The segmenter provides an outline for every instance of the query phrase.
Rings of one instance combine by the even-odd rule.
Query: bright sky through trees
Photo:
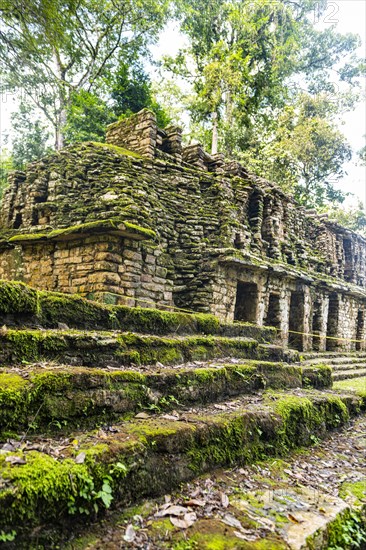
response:
[[[352,147],[353,153],[352,160],[345,165],[347,174],[343,179],[337,182],[335,186],[345,192],[351,192],[364,203],[366,208],[366,169],[359,161],[357,153],[365,144],[366,126],[366,84],[364,80],[363,94],[364,101],[358,104],[355,110],[345,113],[339,123],[340,129]],[[328,7],[325,14],[318,20],[317,13],[313,14],[319,30],[324,30],[330,25],[335,25],[335,31],[343,34],[350,33],[356,33],[361,37],[362,45],[356,53],[361,57],[366,57],[366,2],[362,0],[337,0],[328,2]],[[186,43],[184,37],[180,34],[177,25],[168,24],[157,45],[152,48],[154,59],[165,55],[175,55]],[[346,200],[346,203],[354,203],[354,199]]]

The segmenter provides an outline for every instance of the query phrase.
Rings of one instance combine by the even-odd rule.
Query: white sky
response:
[[[366,209],[366,168],[359,165],[356,153],[364,145],[366,130],[366,108],[365,97],[366,89],[364,86],[364,101],[352,112],[345,114],[340,129],[346,136],[353,149],[353,157],[351,162],[347,163],[346,168],[347,175],[337,184],[342,190],[353,193],[363,201]],[[327,10],[318,23],[320,28],[324,28],[328,25],[336,24],[336,30],[341,33],[346,33],[350,32],[359,34],[362,40],[362,45],[358,52],[358,56],[366,56],[366,4],[365,0],[336,0],[328,2]],[[183,38],[175,27],[168,27],[163,34],[159,42],[153,49],[154,58],[166,54],[173,55],[183,45]],[[16,101],[11,96],[3,95],[0,99],[0,150],[4,143],[4,138],[10,129],[10,114],[16,107]]]
[[[366,109],[365,96],[366,88],[364,83],[363,91],[364,95],[363,101],[353,112],[347,113],[344,117],[344,125],[340,126],[341,131],[345,134],[354,152],[352,161],[346,165],[347,174],[339,184],[339,187],[344,191],[351,192],[358,196],[364,203],[366,209],[366,168],[359,165],[355,152],[359,151],[365,143],[366,125]],[[359,34],[362,41],[362,45],[357,53],[361,56],[365,57],[366,53],[366,4],[364,0],[337,0],[328,3],[328,8],[327,12],[328,18],[336,20],[336,30],[341,33],[346,33],[350,32]],[[319,23],[324,27],[327,25],[327,21]]]

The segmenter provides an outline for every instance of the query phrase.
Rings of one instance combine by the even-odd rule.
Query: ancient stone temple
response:
[[[108,126],[106,143],[85,143],[72,146],[28,166],[26,171],[13,174],[1,208],[0,278],[21,280],[36,288],[78,294],[110,303],[137,306],[177,308],[215,314],[224,321],[237,320],[276,327],[284,342],[299,350],[365,349],[366,325],[366,240],[355,233],[304,209],[276,186],[249,173],[238,162],[229,162],[220,154],[210,156],[198,144],[182,148],[180,128],[158,129],[154,113],[144,110],[126,120]]]

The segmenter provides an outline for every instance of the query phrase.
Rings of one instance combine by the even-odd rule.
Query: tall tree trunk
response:
[[[60,132],[59,124],[57,124],[57,125],[55,128],[55,149],[56,151],[61,149],[62,147],[62,140]]]
[[[59,51],[55,47],[54,51],[54,55],[55,61],[57,65],[60,81],[59,88],[59,112],[57,118],[57,125],[55,135],[55,146],[56,150],[61,150],[64,146],[64,129],[66,124],[67,116],[67,112],[68,100],[70,96],[68,85],[67,87],[66,74],[67,69],[62,63]]]
[[[213,155],[217,153],[218,151],[218,117],[217,112],[213,112],[212,115],[212,139],[211,154]]]
[[[64,146],[64,130],[66,123],[67,116],[67,112],[66,105],[62,105],[60,109],[60,112],[58,118],[58,123],[56,128],[55,137],[55,146],[56,150],[61,150]]]
[[[232,94],[230,90],[229,89],[226,93],[226,118],[226,122],[228,126],[232,126],[231,125],[233,121],[233,103]]]

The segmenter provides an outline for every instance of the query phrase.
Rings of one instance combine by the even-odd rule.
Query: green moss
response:
[[[323,364],[318,364],[314,365],[310,365],[302,369],[302,383],[303,387],[313,387],[318,389],[327,388],[331,388],[333,383],[332,378],[332,369],[330,366]]]
[[[161,419],[159,422],[149,421],[144,422],[131,420],[127,427],[128,433],[138,437],[140,441],[158,451],[162,451],[168,449],[172,452],[178,448],[181,452],[185,447],[190,448],[196,429],[194,425],[183,426],[177,422],[165,420]]]
[[[366,478],[361,481],[355,482],[344,482],[340,489],[339,494],[341,498],[346,498],[349,494],[357,499],[359,504],[362,502],[366,503]]]
[[[127,229],[137,234],[139,234],[148,238],[154,239],[156,237],[156,233],[153,230],[139,226],[136,224],[134,224],[125,220],[124,219],[123,224],[126,228]]]
[[[257,417],[254,421],[248,414],[232,419],[226,418],[224,416],[219,419],[219,423],[211,424],[207,423],[207,428],[204,433],[200,433],[199,437],[188,452],[190,460],[190,468],[196,472],[221,464],[232,464],[237,461],[242,462],[246,462],[256,460],[264,456],[264,446],[261,440],[261,436],[263,432],[263,426]],[[206,421],[203,416],[202,421]]]
[[[9,313],[14,314],[18,313],[33,314],[37,314],[39,310],[38,299],[38,292],[21,282],[0,280],[0,313]]]
[[[165,518],[158,520],[154,520],[149,528],[149,532],[150,530],[153,536],[159,533],[164,534],[167,532],[174,532],[175,528],[169,519],[170,518]]]
[[[5,372],[0,372],[0,391],[3,392],[7,391],[16,392],[16,393],[24,389],[28,384],[28,383],[24,378],[19,375]]]
[[[2,513],[0,520],[0,525],[14,524],[14,522],[34,523],[42,519],[57,519],[60,514],[60,503],[62,503],[63,512],[72,515],[77,511],[81,513],[90,513],[95,504],[103,507],[103,501],[100,492],[101,487],[107,476],[113,487],[113,475],[108,465],[92,470],[87,460],[82,464],[76,464],[72,459],[66,459],[62,462],[44,454],[31,451],[26,454],[26,463],[21,467],[15,468],[5,461],[5,455],[0,456],[0,471],[2,478],[8,482],[8,488],[0,494]],[[23,458],[22,453],[16,454]]]
[[[145,228],[129,222],[126,222],[120,218],[112,218],[105,220],[101,220],[93,222],[88,222],[81,224],[64,228],[53,230],[48,233],[32,233],[15,235],[9,238],[9,243],[20,243],[29,241],[30,242],[37,240],[50,240],[62,238],[71,235],[88,235],[92,233],[105,233],[117,231],[121,232],[125,231],[137,235],[146,239],[154,238],[156,235],[154,231]]]
[[[0,373],[0,435],[3,429],[8,429],[25,421],[27,417],[28,397],[26,390],[30,383],[17,374],[7,373]]]
[[[97,142],[91,142],[92,144],[93,145],[97,147],[102,149],[106,149],[122,155],[138,159],[142,159],[143,157],[139,154],[119,146],[107,143]]]
[[[47,327],[57,327],[60,322],[72,327],[83,329],[126,330],[158,335],[175,334],[197,334],[216,335],[227,334],[231,336],[241,336],[252,337],[254,332],[254,337],[259,340],[265,339],[269,329],[243,323],[229,324],[222,324],[214,315],[164,311],[157,309],[103,304],[86,299],[80,296],[44,291],[37,291],[22,283],[4,281],[0,282],[0,312],[34,314],[34,323]],[[205,350],[196,342],[197,348],[191,351],[199,356],[205,355]]]
[[[226,526],[218,520],[214,519],[200,519],[188,532],[188,536],[183,536],[180,534],[173,536],[174,546],[172,546],[173,550],[265,550],[285,550],[288,546],[275,535],[261,538],[255,541],[247,541],[237,538],[234,533],[235,529]],[[246,526],[245,518],[243,516],[242,523]]]
[[[72,542],[63,546],[64,550],[84,550],[92,545],[94,545],[99,542],[98,536],[94,534],[88,533],[81,537],[78,537],[72,540]]]
[[[131,478],[120,486],[120,496],[123,500],[132,498],[127,490],[132,487],[134,497],[167,490],[181,481],[190,477],[187,467],[197,473],[233,462],[248,462],[284,452],[291,437],[291,446],[312,442],[303,436],[304,431],[312,434],[321,418],[324,424],[331,426],[338,422],[332,421],[331,416],[337,417],[341,412],[329,400],[327,395],[320,399],[280,398],[279,403],[271,405],[273,409],[281,412],[277,415],[267,411],[240,411],[237,415],[224,413],[207,417],[190,415],[189,422],[171,421],[162,417],[148,420],[133,420],[123,424],[123,430],[102,438],[95,434],[88,434],[77,447],[71,445],[62,453],[67,457],[74,456],[80,452],[86,452],[86,458],[83,464],[78,465],[69,458],[56,460],[49,456],[34,452],[25,453],[26,465],[13,465],[5,462],[5,456],[0,454],[0,475],[9,482],[0,490],[0,504],[6,511],[6,515],[0,518],[0,527],[8,528],[16,524],[35,525],[60,513],[64,516],[76,509],[79,515],[92,508],[99,498],[100,484],[110,475],[113,486],[121,462],[131,466]],[[300,418],[302,425],[298,431],[294,431],[294,418]]]
[[[363,377],[355,378],[336,381],[332,384],[334,389],[345,390],[350,390],[356,392],[360,394],[366,394],[366,376]]]
[[[337,550],[341,548],[343,550],[354,550],[364,548],[366,541],[366,532],[364,518],[362,518],[360,514],[355,511],[346,510],[341,514],[339,514],[333,522],[329,524],[327,529],[328,541],[327,550]],[[307,540],[308,546],[310,550],[315,550],[316,548],[315,542],[313,537],[309,537]]]
[[[47,240],[49,234],[45,233],[38,233],[34,232],[34,233],[21,234],[15,235],[9,238],[9,242],[14,243],[20,243],[24,242],[33,241]]]
[[[328,396],[317,405],[311,400],[304,397],[291,396],[281,398],[276,402],[275,407],[276,412],[280,415],[283,421],[283,427],[279,434],[282,445],[289,449],[293,448],[295,444],[308,445],[312,442],[316,442],[316,434],[321,434],[326,429],[330,429],[346,423],[349,419],[349,413],[346,405],[339,397],[333,396]]]
[[[39,292],[40,315],[40,321],[46,326],[57,326],[58,323],[63,323],[81,328],[96,328],[100,327],[113,328],[119,328],[117,323],[111,317],[112,310],[106,306],[85,299],[78,296],[49,292]]]

